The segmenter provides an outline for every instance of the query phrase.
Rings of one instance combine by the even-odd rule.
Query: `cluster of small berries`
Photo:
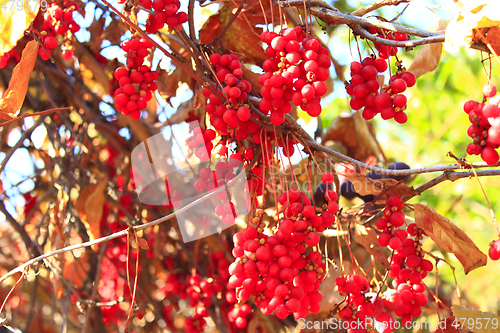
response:
[[[373,118],[379,113],[384,120],[392,119],[393,118],[399,123],[404,123],[408,120],[405,112],[407,105],[407,98],[403,93],[408,87],[412,87],[416,82],[416,78],[414,74],[408,71],[397,62],[398,69],[396,74],[391,77],[388,85],[383,85],[382,90],[377,79],[379,73],[385,72],[388,66],[386,60],[379,58],[366,57],[362,62],[353,62],[350,67],[351,81],[346,84],[346,90],[349,95],[354,96],[350,101],[350,105],[353,110],[359,110],[364,108],[362,115],[364,119],[369,120]]]
[[[43,20],[39,28],[40,32],[44,33],[50,37],[54,37],[57,35],[62,35],[64,39],[62,46],[62,53],[63,59],[68,61],[72,59],[74,55],[74,51],[71,45],[71,40],[72,34],[74,34],[80,30],[80,26],[74,21],[73,12],[78,11],[79,7],[75,1],[64,0],[62,7],[55,2],[48,6],[47,11],[44,12],[43,16]],[[47,52],[43,52],[39,51],[42,59],[46,60],[48,59]],[[44,40],[44,44],[47,49],[51,49],[46,45]],[[50,42],[52,46],[55,43]],[[57,47],[57,40],[55,44]]]
[[[331,65],[328,49],[321,46],[320,40],[311,36],[304,37],[304,32],[301,26],[284,29],[279,36],[276,32],[262,32],[261,41],[267,44],[266,54],[270,57],[263,64],[264,73],[259,77],[259,83],[263,86],[260,92],[262,96],[260,103],[260,110],[266,114],[271,113],[270,120],[275,125],[281,125],[285,120],[285,115],[292,110],[291,102],[305,111],[312,117],[318,116],[321,112],[320,99],[327,91],[327,87],[324,82],[329,76],[328,69]]]
[[[247,98],[247,94],[251,92],[252,87],[249,81],[242,79],[243,72],[241,68],[242,65],[237,56],[233,54],[228,54],[222,55],[215,53],[210,56],[210,62],[215,68],[217,79],[223,86],[225,100],[221,100],[222,96],[217,96],[211,92],[205,87],[203,91],[204,96],[210,98],[205,108],[210,117],[210,124],[217,130],[220,135],[227,135],[231,132],[236,140],[242,141],[246,139],[251,135],[258,136],[260,126],[250,120],[252,115],[248,106],[245,102]]]
[[[195,155],[200,161],[205,162],[210,161],[210,154],[213,148],[213,144],[212,142],[216,137],[215,131],[211,129],[203,130],[203,128],[197,126],[192,129],[192,134],[186,141],[187,146]],[[198,191],[203,191],[206,187],[206,183],[203,188]]]
[[[378,37],[390,40],[399,41],[405,41],[409,38],[406,34],[398,32],[386,31],[378,28],[370,27],[369,30],[370,33]],[[377,43],[374,43],[375,48],[379,51],[379,57],[384,59],[388,59],[390,55],[391,56],[395,56],[398,52],[398,48],[393,46],[388,46]]]
[[[348,324],[343,326],[350,327],[349,332],[355,333],[362,332],[366,333],[368,326],[357,327],[356,322],[365,322],[366,317],[374,318],[383,324],[387,327],[394,327],[388,323],[397,321],[393,315],[384,311],[384,301],[382,297],[377,297],[376,293],[370,292],[370,285],[367,279],[357,274],[336,277],[336,283],[339,293],[345,297],[345,307],[338,312],[339,317]]]
[[[404,215],[401,211],[403,204],[400,197],[394,195],[388,198],[384,212],[384,217],[377,221],[377,228],[383,231],[378,240],[381,246],[388,246],[394,250],[393,255],[389,258],[391,265],[389,276],[395,279],[391,282],[396,292],[388,292],[391,298],[391,305],[387,311],[394,311],[397,316],[402,318],[402,324],[406,326],[410,325],[414,317],[420,316],[421,312],[421,308],[427,304],[428,300],[427,296],[423,293],[426,289],[422,281],[433,268],[433,264],[428,260],[424,258],[424,252],[421,247],[421,243],[424,234],[422,229],[418,228],[415,223],[410,224],[406,230],[398,228],[404,224]]]
[[[487,164],[492,165],[496,164],[499,159],[499,155],[496,149],[500,146],[500,109],[498,106],[498,102],[490,104],[486,104],[489,98],[493,97],[497,94],[497,89],[494,85],[488,84],[483,87],[484,98],[482,103],[477,102],[472,100],[468,101],[464,104],[464,111],[468,114],[471,124],[466,133],[473,139],[473,143],[469,144],[467,148],[467,154],[472,155],[481,155],[481,157]]]
[[[269,236],[263,233],[264,229],[262,222],[263,212],[259,210],[253,220],[254,226],[250,225],[244,230],[234,235],[233,239],[235,246],[233,250],[233,256],[237,259],[229,267],[230,277],[227,288],[236,289],[236,297],[240,300],[245,301],[255,295],[255,303],[266,316],[274,312],[278,318],[284,319],[292,313],[296,319],[306,317],[309,312],[317,313],[322,297],[318,290],[321,282],[324,277],[326,265],[322,261],[321,254],[313,249],[319,244],[320,238],[319,233],[332,225],[335,220],[335,214],[338,209],[336,192],[330,190],[326,191],[325,197],[329,204],[325,206],[321,214],[317,214],[315,208],[305,193],[293,190],[281,194],[278,200],[284,217],[279,224],[273,235]],[[323,180],[327,185],[333,182],[333,176],[325,173]]]
[[[182,24],[188,21],[188,15],[184,12],[178,12],[181,4],[179,0],[140,0],[139,2],[144,9],[154,11],[149,13],[146,25],[146,31],[149,33],[154,33],[161,29],[166,25],[170,28],[182,29]],[[126,0],[119,0],[118,3],[124,3]]]
[[[149,54],[149,50],[153,45],[146,39],[131,38],[123,42],[121,47],[126,52],[127,59],[126,63],[127,67],[120,67],[115,70],[114,77],[118,82],[120,87],[114,91],[115,103],[118,110],[125,115],[129,115],[136,120],[140,118],[140,111],[146,107],[148,101],[152,99],[152,94],[157,88],[155,81],[159,77],[158,72],[152,71],[150,66],[144,64],[145,57]]]

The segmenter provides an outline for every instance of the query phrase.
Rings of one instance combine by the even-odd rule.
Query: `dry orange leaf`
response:
[[[436,244],[441,250],[454,254],[464,267],[465,274],[467,274],[472,270],[479,267],[485,266],[487,262],[487,256],[479,250],[472,240],[460,229],[449,220],[439,214],[434,210],[427,206],[419,204],[414,204],[414,215],[417,226],[425,231],[425,232]]]
[[[0,27],[2,27],[2,32],[0,35],[0,55],[2,55],[15,47],[19,39],[21,39],[24,35],[25,30],[28,28],[35,18],[40,7],[40,3],[37,1],[23,0],[0,0]],[[19,11],[19,7],[22,3],[23,7]]]
[[[345,177],[352,182],[353,185],[356,192],[363,196],[372,194],[373,195],[385,194],[389,196],[394,195],[402,196],[415,195],[416,191],[411,187],[409,187],[404,184],[397,181],[393,179],[372,179],[362,175],[358,174],[346,174]]]
[[[432,43],[434,44],[429,44],[422,47],[414,58],[411,64],[408,69],[408,71],[412,72],[417,78],[427,73],[435,70],[439,64],[442,52],[443,43]],[[444,23],[439,19],[438,31],[441,31],[445,29]]]
[[[102,217],[106,195],[105,191],[108,179],[104,178],[97,183],[90,186],[81,191],[75,205],[83,222],[86,226],[90,234],[90,239],[96,239],[100,237],[100,221]]]
[[[477,333],[498,333],[500,325],[500,317],[493,313],[489,312],[484,312],[471,308],[459,305],[452,305],[452,310],[454,317],[458,320],[455,324],[462,328],[466,331],[471,331]]]
[[[496,0],[469,0],[463,2],[464,5],[457,17],[450,22],[446,30],[446,37],[444,47],[446,51],[453,53],[457,53],[460,47],[469,47],[473,44],[491,44],[492,48],[498,53],[500,53],[500,45],[496,42],[500,40],[500,30],[495,28],[500,27],[500,1]],[[482,38],[486,35],[486,41]]]
[[[26,96],[30,75],[33,70],[38,53],[39,46],[35,40],[28,42],[22,53],[21,60],[15,67],[8,87],[0,98],[0,119],[11,119],[17,116]]]
[[[381,246],[378,244],[377,235],[375,231],[372,228],[357,224],[355,231],[355,236],[356,242],[363,246],[374,258],[377,263],[381,264],[384,268],[389,269],[390,265],[384,252]]]
[[[255,27],[252,23],[252,13],[256,14],[255,18],[259,20],[259,16],[263,19],[262,11],[252,10],[251,14],[248,10],[251,7],[256,10],[256,6],[252,5],[246,7],[238,16],[227,30],[221,37],[223,47],[232,50],[238,54],[244,55],[241,60],[246,63],[254,63],[260,66],[268,58],[263,49],[261,44],[260,35],[263,29]],[[231,1],[222,5],[217,13],[209,17],[202,28],[199,33],[201,44],[208,44],[214,40],[229,22],[233,16],[236,10]],[[260,7],[258,1],[251,1],[255,4]],[[266,1],[262,1],[264,4]]]

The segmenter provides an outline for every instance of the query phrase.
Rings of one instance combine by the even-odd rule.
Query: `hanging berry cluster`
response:
[[[398,32],[388,31],[380,29],[374,27],[370,27],[369,32],[377,37],[395,41],[405,41],[409,38],[406,34]],[[397,52],[398,52],[398,48],[393,46],[388,46],[377,43],[374,42],[374,46],[379,52],[379,57],[383,59],[387,59],[391,56],[396,56]]]
[[[179,0],[140,0],[139,2],[144,9],[150,10],[154,11],[149,13],[146,25],[146,31],[149,33],[154,33],[158,30],[162,29],[166,24],[169,28],[175,28],[181,30],[183,23],[187,22],[189,16],[184,12],[178,12],[181,4]],[[125,0],[119,0],[118,3],[125,3]]]
[[[484,97],[482,103],[471,100],[464,103],[464,111],[468,114],[471,124],[466,133],[472,138],[473,142],[467,146],[467,154],[472,155],[481,155],[481,157],[487,164],[492,165],[496,164],[499,160],[499,155],[496,149],[500,146],[500,110],[497,103],[487,104],[489,98],[493,97],[497,94],[497,89],[494,85],[488,84],[483,88],[483,93]]]
[[[321,112],[320,99],[328,91],[324,82],[329,76],[328,68],[331,64],[328,49],[321,46],[320,40],[311,36],[304,37],[304,32],[301,26],[297,27],[284,29],[280,35],[274,32],[263,32],[260,39],[268,45],[265,53],[270,57],[263,64],[264,73],[259,77],[259,83],[263,86],[260,92],[262,96],[260,103],[260,110],[265,114],[270,113],[270,120],[275,125],[281,125],[285,120],[285,115],[292,110],[291,102],[305,111],[312,117],[317,117]]]
[[[408,120],[405,111],[407,107],[407,98],[403,93],[408,87],[412,87],[416,82],[416,78],[414,74],[408,71],[402,66],[400,62],[396,62],[398,69],[396,74],[391,76],[388,84],[381,87],[377,79],[378,74],[387,70],[387,64],[386,60],[379,58],[366,57],[362,62],[352,62],[350,68],[351,82],[346,84],[346,90],[349,95],[354,96],[350,101],[351,108],[356,111],[364,108],[362,115],[364,119],[369,120],[373,118],[379,113],[384,120],[392,119],[393,118],[399,123],[404,123]]]
[[[242,78],[243,72],[241,68],[242,65],[237,56],[233,54],[222,55],[215,53],[210,56],[210,63],[215,66],[215,70],[217,79],[223,86],[224,98],[220,95],[218,97],[205,88],[203,92],[204,96],[210,98],[205,108],[210,117],[210,124],[222,135],[228,135],[230,132],[237,140],[241,141],[246,139],[251,135],[255,135],[260,130],[260,126],[250,121],[251,115],[250,110],[245,102],[247,98],[247,94],[251,92],[252,86],[248,81]]]
[[[152,46],[151,42],[144,38],[133,38],[124,41],[121,46],[126,53],[127,58],[126,63],[127,67],[120,67],[115,70],[114,77],[118,82],[120,87],[114,91],[115,103],[118,111],[125,115],[129,115],[136,120],[140,118],[140,111],[146,107],[148,101],[152,99],[152,94],[157,88],[155,81],[159,76],[156,71],[152,71],[150,65],[143,64]]]
[[[401,211],[403,204],[400,197],[395,195],[388,198],[384,212],[384,217],[377,221],[377,228],[383,231],[379,238],[379,244],[382,246],[388,246],[394,250],[393,254],[389,259],[391,265],[389,276],[393,278],[392,285],[395,291],[385,291],[392,301],[384,308],[388,311],[394,311],[397,316],[402,318],[401,323],[405,326],[410,325],[414,317],[420,316],[421,312],[421,308],[427,304],[428,300],[427,296],[423,293],[426,289],[422,281],[433,268],[433,264],[428,260],[424,258],[424,252],[421,247],[421,242],[423,238],[423,230],[419,229],[415,223],[410,224],[406,230],[398,228],[404,225],[404,216]]]
[[[321,254],[314,249],[319,243],[320,237],[318,233],[331,226],[334,222],[338,207],[335,202],[337,198],[335,191],[328,190],[324,197],[330,202],[323,210],[321,214],[317,214],[315,208],[304,192],[292,190],[281,194],[278,200],[281,206],[284,217],[280,222],[274,234],[270,236],[263,233],[264,229],[261,210],[254,219],[255,226],[250,225],[244,230],[234,235],[234,245],[233,254],[236,258],[235,262],[230,265],[229,269],[231,276],[228,283],[228,288],[235,289],[238,300],[247,301],[251,296],[255,296],[255,303],[266,316],[274,312],[278,318],[283,319],[293,314],[296,319],[305,318],[309,312],[317,313],[323,296],[317,291],[324,276],[326,266],[322,261]],[[324,178],[330,184],[333,180],[333,176]]]
[[[70,42],[72,35],[80,30],[80,26],[74,21],[73,12],[78,11],[79,5],[73,1],[64,0],[62,7],[55,2],[49,5],[43,16],[43,21],[39,29],[43,34],[49,37],[54,37],[61,34],[64,38],[64,41],[62,45],[63,50],[62,55],[65,60],[71,60],[75,54]],[[54,40],[48,44],[54,47],[46,46],[44,40],[44,44],[49,54],[41,48],[39,49],[39,53],[43,60],[48,60],[51,53],[49,50],[55,48],[57,45],[57,40],[54,46]]]

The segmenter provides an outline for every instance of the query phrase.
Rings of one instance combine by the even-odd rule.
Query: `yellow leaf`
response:
[[[108,178],[104,178],[97,183],[90,186],[81,191],[80,195],[75,204],[75,206],[79,213],[83,223],[85,224],[90,235],[89,235],[91,239],[96,239],[100,237],[100,221],[102,217],[104,205],[106,197],[105,188],[106,190]]]
[[[37,14],[40,7],[39,1],[27,0],[0,0],[0,27],[2,27],[2,32],[0,35],[0,55],[10,51],[24,35],[24,31],[30,26]],[[20,4],[24,4],[22,8],[20,8]]]
[[[370,254],[374,256],[375,261],[383,266],[384,268],[389,269],[390,265],[384,252],[382,248],[378,243],[377,236],[376,232],[370,227],[365,227],[362,225],[356,224],[355,229],[355,238],[356,242],[363,246]]]
[[[464,329],[466,331],[471,331],[477,333],[498,333],[500,329],[500,317],[490,312],[482,312],[478,310],[459,305],[452,305],[452,311],[454,315],[458,322],[459,327]]]
[[[444,47],[447,52],[456,53],[460,47],[468,47],[474,44],[493,44],[491,40],[498,40],[500,37],[496,36],[500,34],[500,29],[491,29],[500,26],[500,2],[497,0],[470,0],[466,1],[462,1],[464,5],[457,17],[451,20],[446,30],[446,35]],[[500,45],[492,46],[497,52],[500,51]],[[487,36],[487,40],[483,40],[483,36]]]
[[[423,46],[419,51],[413,60],[408,70],[414,74],[417,78],[427,73],[435,70],[439,64],[442,52],[443,43],[434,43]],[[446,25],[440,20],[439,21],[438,31],[444,30]]]
[[[35,41],[29,41],[23,51],[20,62],[14,68],[10,82],[8,87],[0,98],[0,119],[11,119],[17,116],[26,96],[30,75],[33,70],[38,53],[38,43]]]
[[[487,256],[479,250],[472,240],[460,229],[449,220],[439,214],[430,207],[419,204],[414,204],[414,215],[417,226],[423,230],[436,244],[441,250],[454,254],[464,267],[465,274],[476,268],[487,265]]]

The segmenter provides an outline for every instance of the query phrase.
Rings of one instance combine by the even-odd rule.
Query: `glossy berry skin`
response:
[[[349,200],[351,200],[357,197],[359,195],[358,194],[354,189],[354,187],[351,181],[347,181],[343,183],[342,182],[340,192],[342,196]]]
[[[410,166],[403,162],[396,162],[392,164],[389,167],[390,170],[405,170],[410,169]],[[399,181],[401,181],[406,179],[409,177],[406,175],[390,175],[389,178]]]
[[[489,256],[491,260],[495,260],[495,261],[500,259],[500,239],[497,240],[491,243],[489,251]]]

